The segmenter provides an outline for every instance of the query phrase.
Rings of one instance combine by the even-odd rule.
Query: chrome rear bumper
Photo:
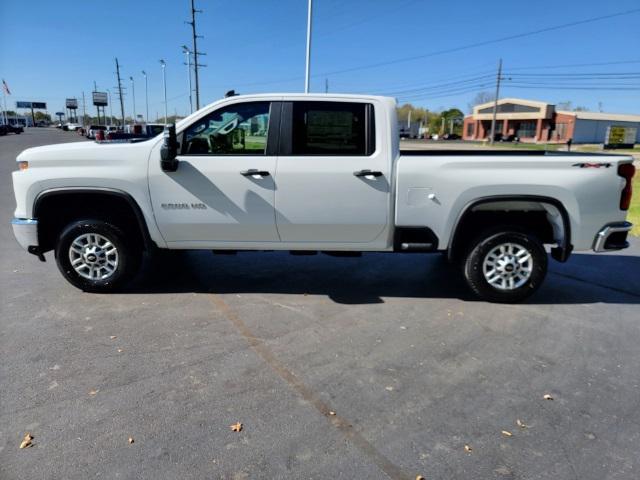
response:
[[[597,252],[620,250],[628,247],[629,244],[626,239],[629,231],[632,229],[633,225],[629,222],[618,222],[607,225],[600,230],[596,236],[594,241],[593,250]]]
[[[14,235],[18,243],[26,250],[30,251],[30,247],[38,247],[38,233],[37,231],[38,221],[34,219],[13,218],[11,221]]]

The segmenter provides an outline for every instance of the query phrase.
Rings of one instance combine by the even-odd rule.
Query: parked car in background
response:
[[[67,123],[63,125],[62,129],[66,131],[75,131],[79,128],[81,128],[82,127],[78,124],[76,123]]]
[[[107,130],[107,126],[101,125],[90,125],[86,130],[86,137],[90,139],[94,139],[96,138],[96,134],[98,130],[105,131]]]
[[[164,129],[164,124],[148,124],[144,125],[138,124],[140,125],[130,125],[126,126],[125,130],[119,130],[111,132],[107,132],[106,137],[106,141],[117,141],[137,139],[146,139],[154,137],[162,133]]]
[[[499,140],[502,142],[519,142],[519,137],[514,134],[511,134],[507,136],[501,136],[503,137]]]
[[[0,136],[2,136],[7,135],[8,131],[7,126],[3,124],[1,125],[0,126]]]
[[[453,133],[446,133],[448,134],[444,134],[442,138],[445,140],[460,140],[461,138],[461,136],[457,134]]]
[[[8,124],[6,125],[5,125],[7,129],[7,133],[12,133],[19,134],[24,132],[24,128],[19,124],[14,125],[12,124]]]

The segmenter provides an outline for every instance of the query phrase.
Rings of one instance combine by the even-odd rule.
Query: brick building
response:
[[[608,126],[637,127],[637,142],[640,143],[640,115],[629,115],[589,112],[579,112],[557,111],[555,105],[543,102],[512,98],[506,98],[498,101],[496,121],[496,133],[505,137],[516,136],[523,142],[538,143],[565,143],[569,138],[575,143],[604,143]],[[489,139],[494,106],[494,101],[474,107],[473,113],[464,119],[463,140],[482,140]]]

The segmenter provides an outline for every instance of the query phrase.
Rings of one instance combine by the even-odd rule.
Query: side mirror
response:
[[[163,136],[164,140],[160,151],[161,159],[161,167],[163,171],[174,172],[177,170],[179,162],[176,157],[178,152],[178,144],[176,134],[175,124],[170,124],[165,127]]]

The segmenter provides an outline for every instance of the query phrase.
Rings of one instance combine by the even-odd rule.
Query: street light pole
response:
[[[137,123],[136,118],[137,120],[136,112],[135,95],[134,80],[132,76],[130,76],[130,79],[132,87],[132,95],[133,115],[133,123],[135,124]]]
[[[161,58],[160,62],[162,70],[163,83],[164,99],[164,120],[165,126],[166,126],[168,122],[167,121],[168,114],[167,113],[167,102],[166,81],[166,73],[165,71],[166,65],[165,61]]]
[[[145,101],[146,109],[145,122],[149,122],[148,98],[148,80],[146,72],[143,69],[142,74],[144,76],[145,82]]]
[[[311,48],[312,26],[312,0],[308,0],[308,6],[307,29],[306,54],[305,77],[305,93],[309,93],[310,73],[310,62]]]
[[[186,45],[182,46],[184,53],[185,53],[187,58],[188,74],[188,85],[190,109],[190,113],[193,113],[192,91],[191,74],[191,53],[192,53]]]

